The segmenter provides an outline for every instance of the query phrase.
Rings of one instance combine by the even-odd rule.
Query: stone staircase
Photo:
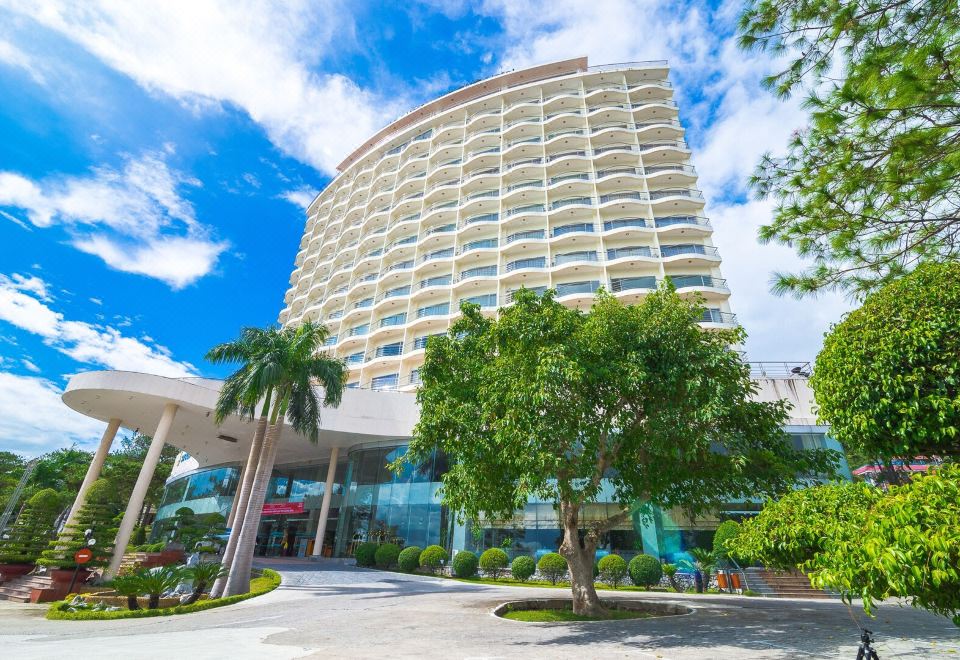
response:
[[[0,584],[0,600],[5,600],[14,602],[25,603],[31,602],[31,594],[33,589],[53,589],[53,579],[47,576],[25,575]]]
[[[776,598],[802,598],[827,599],[836,597],[829,593],[812,587],[807,577],[799,572],[788,572],[774,571],[766,568],[750,567],[744,570],[747,586],[750,590],[762,596]]]
[[[122,574],[134,569],[137,565],[145,565],[148,561],[148,554],[144,552],[128,552],[123,555],[118,572]]]

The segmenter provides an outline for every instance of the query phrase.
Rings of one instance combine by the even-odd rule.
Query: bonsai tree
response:
[[[668,283],[633,307],[600,290],[590,313],[564,307],[549,290],[542,297],[522,288],[494,320],[481,315],[478,305],[461,304],[462,315],[446,336],[432,338],[427,347],[417,398],[421,413],[405,460],[425,460],[437,449],[449,456],[450,468],[443,477],[443,501],[461,517],[477,522],[483,517],[508,520],[533,497],[555,504],[564,538],[558,550],[569,562],[574,613],[596,617],[604,612],[593,583],[594,555],[603,534],[627,520],[645,503],[667,508],[682,507],[691,515],[713,511],[725,500],[783,493],[817,473],[830,472],[837,456],[827,450],[794,450],[781,428],[786,416],[785,403],[752,401],[755,388],[747,366],[730,346],[741,344],[745,336],[741,329],[706,331],[700,328],[704,308],[682,297]],[[608,484],[620,504],[607,518],[586,520],[584,515]]]
[[[909,274],[866,297],[861,307],[849,314],[827,334],[810,381],[819,409],[819,416],[831,426],[831,434],[849,450],[871,460],[886,462],[893,458],[911,458],[917,456],[960,456],[960,359],[960,315],[960,262],[924,263]],[[895,475],[885,475],[891,483],[898,481]]]
[[[328,334],[326,327],[306,321],[294,327],[244,330],[239,340],[217,346],[208,353],[207,359],[218,364],[239,363],[241,367],[225,381],[217,403],[216,420],[221,421],[231,414],[251,415],[259,407],[269,426],[254,467],[248,458],[247,472],[254,471],[244,511],[238,510],[223,559],[229,571],[222,593],[227,596],[249,592],[252,558],[264,502],[284,424],[287,419],[296,431],[315,444],[318,440],[320,415],[323,406],[339,406],[346,383],[346,368],[344,362],[329,356],[322,350]],[[318,396],[317,385],[322,392],[322,398]],[[218,593],[220,585],[215,585],[214,593]]]
[[[185,569],[181,576],[191,579],[193,583],[193,587],[192,592],[183,604],[191,604],[197,601],[208,586],[212,585],[215,580],[226,573],[226,569],[218,562],[198,562],[198,563]]]
[[[60,509],[61,498],[54,489],[44,489],[37,492],[28,500],[14,525],[9,529],[4,538],[0,538],[0,563],[34,563],[46,548],[54,534],[54,525]]]
[[[615,589],[623,583],[628,573],[628,566],[626,561],[618,555],[614,554],[604,556],[598,563],[599,576],[605,583],[609,584]]]
[[[117,594],[121,596],[126,596],[129,610],[139,610],[138,594],[145,593],[139,576],[135,574],[122,574],[114,577],[112,585]]]
[[[74,520],[73,524],[63,530],[59,538],[50,542],[48,549],[44,551],[37,563],[42,565],[66,568],[72,568],[76,565],[73,558],[76,551],[82,548],[89,547],[93,554],[92,559],[84,567],[99,567],[108,565],[112,555],[113,543],[117,529],[116,518],[121,509],[114,486],[109,480],[102,478],[95,481],[88,490],[86,500]],[[86,530],[91,530],[91,537],[96,543],[92,546],[88,546],[85,537]]]
[[[506,552],[499,548],[490,548],[482,553],[479,559],[479,566],[485,575],[496,580],[500,578],[504,573],[509,561]]]

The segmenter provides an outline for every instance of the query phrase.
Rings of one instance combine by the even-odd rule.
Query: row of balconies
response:
[[[572,117],[581,116],[588,118],[604,111],[618,113],[627,121],[634,119],[642,114],[644,109],[648,110],[663,106],[673,109],[677,107],[673,101],[666,99],[661,101],[629,104],[605,104],[594,108],[582,109],[567,109],[543,116],[522,117],[504,125],[501,130],[505,133],[510,129],[523,124],[546,124],[559,117],[564,116]],[[400,156],[401,151],[390,154],[386,154],[379,158],[377,162],[361,169],[354,177],[342,176],[334,180],[320,196],[318,211],[323,213],[323,207],[328,205],[337,206],[345,200],[347,195],[352,194],[357,191],[347,191],[355,181],[360,180],[393,162],[393,156]],[[638,126],[637,130],[661,123],[677,126],[675,119],[671,117],[658,121],[643,121],[635,122]],[[411,142],[406,146],[418,144],[428,147],[427,136]],[[447,124],[439,128],[451,130],[452,124]],[[337,201],[337,192],[346,195]],[[369,187],[369,183],[361,183],[362,188]],[[438,132],[437,137],[449,137]],[[380,176],[391,172],[380,172]]]
[[[577,222],[551,227],[524,227],[505,235],[502,240],[496,236],[497,246],[506,254],[515,249],[525,249],[532,244],[542,243],[549,245],[580,241],[593,241],[630,238],[635,235],[649,235],[654,232],[664,235],[696,233],[707,234],[711,228],[708,219],[699,216],[683,215],[656,218],[652,220],[640,217],[623,217],[607,220],[600,223],[586,222]],[[316,279],[352,272],[365,261],[370,261],[369,267],[381,270],[384,275],[395,270],[412,268],[416,260],[406,257],[406,249],[414,250],[422,244],[434,242],[448,233],[450,239],[455,241],[459,237],[455,224],[437,226],[429,230],[415,242],[415,235],[405,237],[383,249],[374,250],[356,258],[350,258],[350,253],[346,252],[330,257],[316,266],[311,273],[314,289],[317,284]],[[465,241],[457,249],[457,254],[461,255],[481,249],[493,249],[493,244],[481,246],[474,243],[494,240],[494,235],[476,235],[473,241]],[[380,263],[376,260],[381,256],[392,256],[397,262]],[[364,280],[379,278],[378,273],[359,273]]]
[[[415,265],[484,250],[499,250],[506,257],[513,251],[526,249],[539,244],[560,246],[579,241],[581,246],[603,240],[631,238],[639,230],[638,237],[659,230],[665,233],[709,233],[710,225],[706,218],[695,216],[673,216],[650,220],[640,217],[612,219],[601,223],[577,222],[555,226],[551,228],[539,227],[524,228],[505,235],[501,241],[499,236],[479,235],[473,240],[462,243],[459,247],[448,246],[433,250],[417,258],[411,253],[408,258],[406,250],[415,250],[414,236],[409,236],[386,248],[380,248],[351,259],[349,253],[342,253],[318,265],[312,272],[312,289],[318,285],[317,279],[352,272],[368,260],[370,268],[380,270],[383,276],[397,270],[412,270]],[[420,242],[436,241],[437,229],[450,234],[457,229],[452,224],[435,228],[421,238]],[[360,272],[363,281],[378,279],[379,274]],[[396,262],[380,263],[380,256],[392,256]],[[455,240],[456,236],[451,234],[450,239]]]

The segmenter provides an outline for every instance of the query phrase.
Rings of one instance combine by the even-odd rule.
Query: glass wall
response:
[[[420,466],[404,463],[400,473],[392,473],[386,465],[404,456],[407,450],[407,446],[367,446],[349,452],[343,505],[338,526],[336,552],[337,556],[351,556],[357,544],[367,541],[396,543],[400,545],[425,547],[432,544],[438,544],[449,548],[451,544],[450,518],[438,494],[440,477],[447,469],[446,458],[436,454]]]

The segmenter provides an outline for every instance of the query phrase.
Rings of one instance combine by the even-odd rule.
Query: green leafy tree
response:
[[[87,493],[86,501],[78,513],[73,524],[63,530],[59,538],[52,541],[37,563],[48,566],[57,566],[63,568],[71,568],[76,565],[73,558],[76,551],[87,546],[85,536],[85,530],[91,530],[91,536],[97,542],[91,548],[93,557],[86,567],[98,567],[108,565],[111,558],[113,545],[117,530],[116,516],[121,512],[121,506],[114,486],[108,479],[100,478],[91,485]]]
[[[802,91],[811,114],[809,126],[795,135],[784,156],[765,155],[751,183],[760,195],[777,199],[773,222],[761,228],[760,239],[794,246],[802,256],[814,259],[812,267],[802,273],[778,273],[775,288],[800,294],[836,287],[861,295],[906,272],[921,261],[960,257],[960,78],[955,70],[960,57],[960,14],[955,0],[844,2],[823,0],[748,0],[740,21],[741,47],[761,49],[787,59],[786,67],[766,81],[782,97]]]
[[[421,552],[419,559],[420,567],[425,569],[432,573],[435,573],[440,570],[444,562],[448,560],[448,555],[445,549],[437,545],[430,545]]]
[[[398,545],[391,543],[386,543],[379,546],[375,553],[375,563],[378,568],[388,569],[396,565],[398,560],[401,549]]]
[[[0,539],[0,563],[33,563],[47,547],[55,532],[54,525],[60,511],[61,499],[54,489],[45,489],[37,492],[28,500],[23,510],[12,527],[8,529],[4,537]]]
[[[221,421],[231,414],[251,415],[259,407],[268,427],[249,486],[245,510],[237,513],[234,526],[239,530],[228,543],[224,560],[230,562],[223,594],[229,596],[249,592],[252,559],[262,508],[286,418],[295,430],[315,444],[318,440],[320,415],[323,406],[339,406],[346,383],[346,368],[343,362],[324,353],[324,342],[328,334],[326,327],[307,321],[295,327],[242,330],[240,339],[212,348],[206,359],[219,364],[239,363],[239,367],[224,383],[217,403],[216,418]],[[248,459],[247,472],[252,469],[253,449]],[[315,385],[323,392],[321,399]]]
[[[406,459],[424,460],[439,448],[450,458],[451,467],[443,477],[443,501],[468,519],[510,517],[532,497],[556,503],[564,536],[559,551],[569,561],[575,613],[595,616],[603,611],[592,581],[596,548],[604,533],[630,518],[638,503],[647,502],[666,508],[681,506],[692,514],[711,510],[726,499],[784,492],[811,473],[829,471],[835,454],[825,451],[804,452],[793,449],[781,429],[786,413],[784,404],[751,401],[754,388],[747,365],[728,346],[743,343],[743,330],[703,331],[698,325],[703,309],[666,285],[636,306],[627,306],[601,290],[590,314],[563,306],[548,292],[542,298],[527,289],[516,293],[514,306],[500,310],[499,319],[484,318],[476,305],[462,305],[463,315],[445,337],[431,339],[421,371],[422,385],[417,395],[421,413]],[[603,520],[583,520],[584,507],[597,501],[605,480],[610,483],[621,506],[617,512]]]
[[[148,436],[138,433],[121,438],[119,447],[110,453],[105,460],[102,475],[113,482],[121,499],[128,499],[137,480],[152,439]],[[162,498],[165,484],[171,472],[179,450],[171,445],[164,445],[156,469],[146,492],[140,518],[144,519],[146,513],[157,508]]]
[[[7,451],[0,451],[0,511],[4,510],[12,493],[22,475],[26,462],[20,455]]]
[[[872,506],[882,495],[881,491],[865,483],[844,482],[826,484],[794,491],[777,500],[767,502],[759,515],[744,522],[738,535],[726,545],[738,555],[775,569],[792,570],[802,567],[825,550],[828,542],[849,537],[852,542],[857,540],[859,527]]]
[[[471,578],[475,576],[478,570],[479,562],[477,555],[469,551],[463,550],[455,554],[451,563],[451,567],[453,575],[460,578]]]
[[[732,558],[735,561],[740,561],[735,552],[731,554],[727,544],[739,535],[740,531],[740,524],[733,520],[728,520],[721,523],[716,530],[713,541],[713,552],[716,559],[721,562],[727,561]]]
[[[868,296],[860,308],[850,313],[827,334],[810,382],[819,406],[819,416],[831,426],[831,433],[846,446],[874,460],[923,455],[960,456],[960,314],[960,262],[926,263],[905,277]]]

